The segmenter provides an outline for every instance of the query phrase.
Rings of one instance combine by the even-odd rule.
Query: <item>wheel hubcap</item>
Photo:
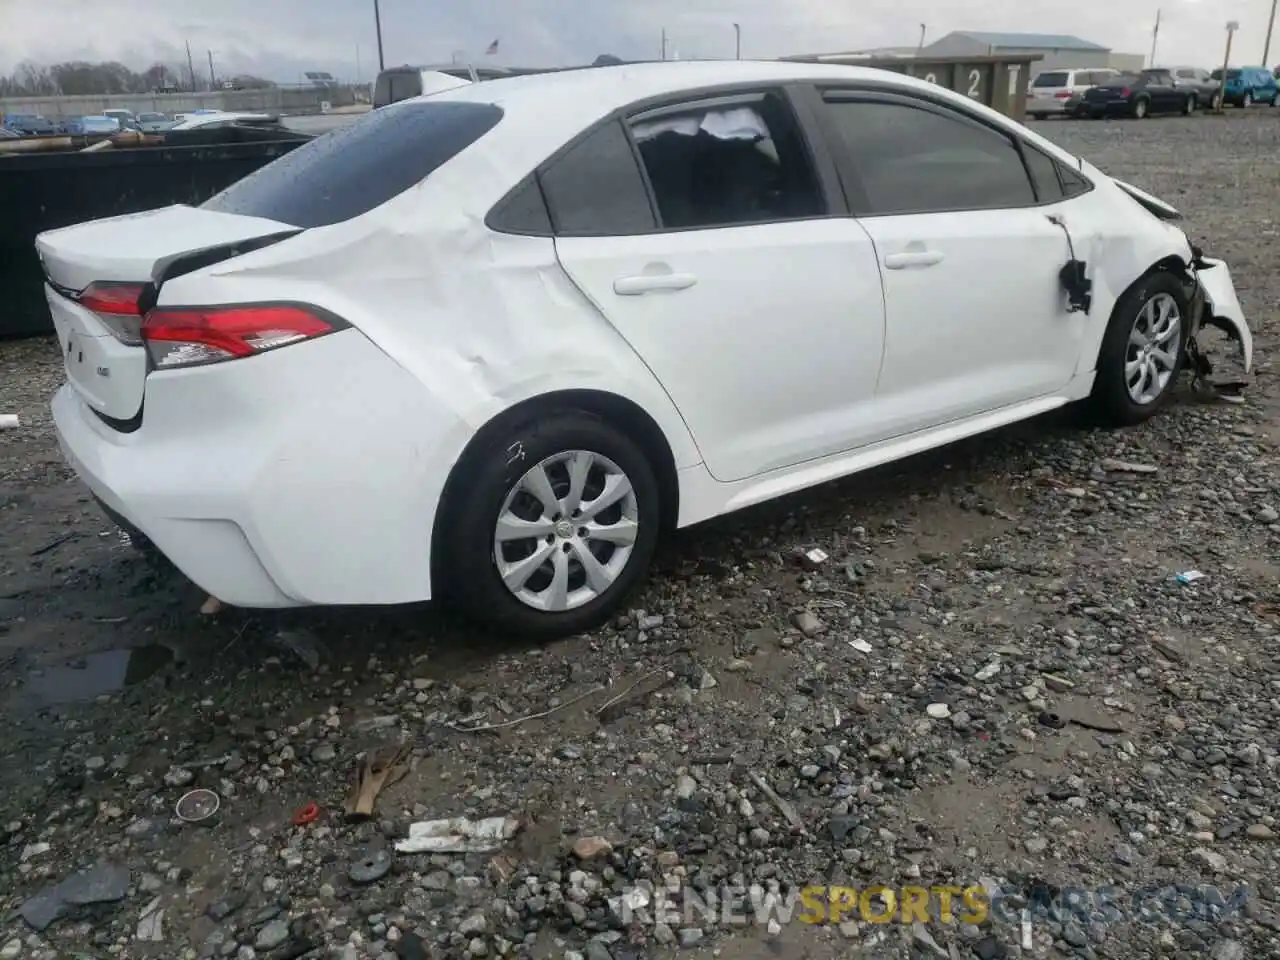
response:
[[[527,471],[508,491],[497,518],[494,536],[494,559],[499,574],[510,593],[528,606],[550,612],[575,609],[602,595],[613,585],[631,558],[639,529],[638,502],[629,478],[613,461],[597,453],[578,450],[551,455]]]
[[[1148,300],[1139,311],[1129,334],[1124,371],[1125,381],[1130,398],[1138,405],[1147,405],[1158,399],[1168,387],[1175,371],[1180,344],[1181,318],[1178,306],[1173,297],[1166,293],[1159,293]]]

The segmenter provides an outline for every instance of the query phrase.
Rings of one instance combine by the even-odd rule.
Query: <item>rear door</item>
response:
[[[829,88],[825,94],[827,119],[843,150],[840,167],[850,196],[858,196],[860,220],[872,238],[883,271],[886,312],[886,346],[877,404],[893,434],[907,433],[1060,392],[1073,377],[1080,353],[1085,314],[1067,312],[1059,274],[1070,253],[1063,230],[1048,219],[1060,211],[1068,192],[1059,187],[1041,195],[1012,137],[963,111],[910,96]],[[1049,162],[1050,182],[1057,183],[1051,158]]]
[[[597,128],[538,175],[552,215],[558,258],[571,279],[651,369],[689,426],[711,473],[717,480],[734,481],[851,449],[877,437],[872,410],[884,341],[883,294],[873,246],[863,227],[839,210],[834,173],[822,177],[783,91],[763,90],[671,105]]]

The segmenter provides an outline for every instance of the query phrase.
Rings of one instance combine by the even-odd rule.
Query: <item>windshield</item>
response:
[[[1236,80],[1240,78],[1242,72],[1238,69],[1229,69],[1227,72],[1227,79],[1232,80]],[[1220,68],[1212,71],[1211,76],[1212,79],[1219,80],[1222,78],[1222,71]]]
[[[1037,75],[1033,83],[1033,87],[1063,87],[1067,86],[1068,74],[1065,72],[1047,72]]]

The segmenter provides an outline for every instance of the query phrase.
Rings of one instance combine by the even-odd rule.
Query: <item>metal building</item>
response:
[[[923,47],[920,55],[932,57],[1016,56],[1037,55],[1041,58],[1035,65],[1037,71],[1059,69],[1111,67],[1123,70],[1140,69],[1144,64],[1143,55],[1116,53],[1111,48],[1069,35],[971,31],[954,31]]]

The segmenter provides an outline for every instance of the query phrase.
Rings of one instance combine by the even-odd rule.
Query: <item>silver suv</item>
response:
[[[1026,113],[1035,119],[1044,119],[1050,115],[1066,113],[1069,105],[1082,96],[1089,88],[1102,84],[1119,75],[1119,71],[1112,68],[1088,68],[1084,69],[1060,69],[1043,71],[1034,77],[1028,91]]]

